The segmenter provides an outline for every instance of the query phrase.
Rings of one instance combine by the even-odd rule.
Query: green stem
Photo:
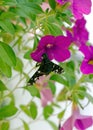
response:
[[[78,88],[82,82],[85,78],[85,75],[82,75],[78,81],[74,86],[74,89],[73,90]]]

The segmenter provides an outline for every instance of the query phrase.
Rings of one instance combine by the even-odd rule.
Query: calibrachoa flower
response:
[[[49,74],[48,76],[44,75],[42,77],[41,75],[37,81],[36,80],[36,85],[40,92],[41,100],[42,105],[43,107],[47,105],[49,103],[47,102],[52,102],[53,100],[53,96],[51,91],[49,87],[48,89],[48,84]]]
[[[89,33],[88,32],[85,26],[86,22],[87,21],[83,18],[81,19],[76,20],[75,24],[72,29],[72,30],[71,34],[70,31],[67,31],[68,38],[69,36],[72,40],[72,42],[73,42],[78,46],[79,46],[86,43],[88,40]]]
[[[91,4],[92,6],[91,0],[85,0],[87,1],[83,0],[71,0],[73,1],[72,4],[71,8],[75,18],[77,19],[81,19],[83,17],[83,13],[84,14],[88,15],[91,11]]]
[[[55,59],[56,61],[60,62],[64,61],[70,57],[70,51],[68,49],[69,45],[70,47],[71,42],[70,38],[69,38],[65,36],[55,36],[57,37],[50,35],[49,35],[42,37],[41,40],[40,40],[36,50],[35,51],[31,53],[31,56],[35,61],[40,62],[42,61],[42,56],[45,52],[47,54],[49,59],[51,60]]]
[[[76,130],[84,130],[93,125],[93,120],[92,116],[89,116],[81,115],[79,110],[78,107],[76,108],[74,108],[71,116],[68,118],[60,129],[61,130],[73,130],[74,127],[78,129]]]
[[[64,4],[69,0],[56,0],[56,2],[58,2],[60,4]]]
[[[71,2],[71,4],[70,8],[73,14],[76,19],[81,19],[83,17],[83,13],[84,14],[88,15],[91,11],[91,4],[92,6],[91,0],[85,0],[87,1],[83,0],[56,0],[59,4],[63,4],[65,2]]]
[[[85,56],[84,59],[81,64],[80,69],[82,72],[82,73],[87,74],[93,74],[93,46],[89,46],[83,45],[80,47],[80,50],[84,55]]]
[[[73,28],[73,32],[74,36],[72,37],[74,37],[74,41],[76,41],[78,45],[79,44],[86,43],[88,40],[88,36],[89,34],[86,28],[85,27],[86,21],[83,17],[82,19],[78,19],[75,23],[75,26]]]

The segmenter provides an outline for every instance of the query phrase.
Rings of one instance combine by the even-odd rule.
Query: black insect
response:
[[[52,72],[59,73],[59,74],[63,72],[63,68],[58,65],[54,63],[49,60],[47,54],[43,54],[42,57],[42,61],[39,65],[40,67],[39,68],[35,73],[30,79],[28,82],[28,85],[33,85],[31,84],[35,83],[36,80],[40,78],[39,77],[43,75],[47,75]]]

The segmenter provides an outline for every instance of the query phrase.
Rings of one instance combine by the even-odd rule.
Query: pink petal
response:
[[[91,5],[91,0],[85,0],[87,1],[83,0],[74,0],[73,3],[73,11],[74,15],[77,19],[81,19],[84,13],[85,14],[89,14],[91,11],[91,7],[92,3]]]
[[[92,126],[93,122],[93,120],[91,116],[80,116],[80,117],[76,119],[75,123],[75,127],[80,130],[83,130],[91,126]]]
[[[72,130],[74,126],[74,123],[73,116],[69,117],[71,118],[68,118],[60,129],[61,130]]]
[[[46,52],[48,56],[49,60],[53,60],[54,59],[53,48],[49,48],[51,49],[47,48],[46,51]]]
[[[93,58],[93,46],[87,46],[83,44],[80,48],[79,50],[82,52],[83,52],[84,56],[85,54],[86,59],[90,59]]]
[[[48,44],[55,44],[55,37],[51,35],[45,35],[47,36],[43,36],[39,42],[38,47],[40,49],[47,47]]]
[[[42,60],[42,56],[45,52],[44,48],[42,49],[38,49],[31,53],[31,55],[32,59],[33,59],[38,62],[41,62]]]
[[[81,63],[80,69],[83,74],[93,74],[93,65],[88,64],[88,60],[87,62],[86,59]]]
[[[70,58],[70,54],[69,50],[65,49],[66,50],[56,48],[53,50],[54,58],[55,60],[59,62],[62,62],[69,58]]]
[[[62,49],[62,48],[65,49],[66,49],[70,46],[71,42],[72,39],[69,37],[62,36],[58,36],[55,38],[55,42],[56,46],[57,46]]]
[[[48,3],[44,2],[43,2],[41,6],[41,8],[45,11],[47,10],[45,9],[50,9],[50,7]]]
[[[53,100],[53,96],[51,90],[47,88],[45,88],[41,90],[41,93],[40,91],[42,105],[43,107],[47,105],[48,102],[52,102]]]

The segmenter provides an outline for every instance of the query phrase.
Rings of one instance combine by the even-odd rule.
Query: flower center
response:
[[[93,60],[90,60],[88,63],[88,64],[93,65]]]
[[[54,44],[47,44],[47,48],[51,48],[53,45]]]

